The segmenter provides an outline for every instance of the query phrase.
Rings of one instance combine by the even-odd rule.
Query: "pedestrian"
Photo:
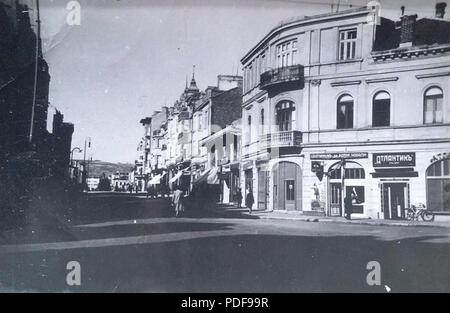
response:
[[[351,194],[347,194],[344,199],[344,206],[345,210],[344,212],[344,216],[347,220],[351,220],[351,216],[353,209],[353,200],[354,196],[352,192]]]
[[[242,200],[243,198],[241,188],[238,188],[236,194],[237,207],[240,208],[241,208],[242,204]]]
[[[253,213],[252,212],[252,207],[254,203],[254,199],[253,195],[252,190],[250,187],[247,194],[245,203],[247,207],[249,210],[249,214]]]
[[[128,190],[130,194],[131,194],[133,190],[133,187],[130,183],[128,186]]]
[[[173,194],[172,203],[173,207],[174,205],[175,213],[176,217],[178,217],[180,213],[184,212],[183,193],[183,192],[179,186],[180,185],[177,185]]]

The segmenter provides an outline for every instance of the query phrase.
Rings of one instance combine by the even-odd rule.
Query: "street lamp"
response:
[[[70,164],[72,163],[73,158],[73,154],[76,149],[80,154],[83,150],[82,149],[78,147],[74,147],[71,151]]]
[[[82,149],[78,147],[74,147],[71,151],[70,155],[69,170],[69,176],[72,180],[73,179],[72,175],[70,175],[72,165],[73,159],[73,155],[74,151],[76,151],[77,150],[80,154],[83,150]]]

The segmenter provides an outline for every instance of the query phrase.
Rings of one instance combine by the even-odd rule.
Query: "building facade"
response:
[[[208,183],[220,186],[220,181],[217,174],[219,164],[217,160],[218,151],[224,151],[218,147],[218,143],[207,146],[208,138],[230,125],[241,116],[242,98],[242,77],[231,75],[219,75],[217,79],[217,86],[211,86],[202,91],[198,88],[194,73],[189,84],[187,82],[184,90],[171,107],[164,107],[145,120],[144,127],[147,136],[140,146],[146,146],[146,140],[150,142],[146,151],[149,162],[143,162],[145,171],[148,175],[147,189],[151,192],[167,194],[161,190],[173,189],[174,184],[180,185],[182,189],[188,193],[192,191],[194,184],[210,170],[214,170],[214,183],[211,179]],[[239,136],[224,145],[231,145],[235,151],[238,147],[236,141]],[[239,179],[235,179],[236,186]],[[225,198],[230,199],[229,194]],[[234,158],[233,163],[238,161]],[[142,159],[146,159],[145,154]]]
[[[344,215],[343,198],[352,197],[355,216],[392,219],[404,217],[406,208],[413,204],[424,203],[434,211],[449,211],[449,160],[450,108],[448,98],[450,83],[450,53],[449,22],[440,11],[434,17],[417,19],[415,15],[404,15],[398,23],[378,16],[376,8],[369,7],[304,18],[283,23],[273,29],[241,59],[244,73],[242,124],[242,146],[241,185],[247,193],[252,192],[260,210],[297,210],[307,214]]]

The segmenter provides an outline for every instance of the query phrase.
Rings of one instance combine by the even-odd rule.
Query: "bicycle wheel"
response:
[[[421,215],[421,216],[423,220],[428,222],[430,221],[434,221],[435,216],[434,215],[432,212],[427,211],[423,211]]]

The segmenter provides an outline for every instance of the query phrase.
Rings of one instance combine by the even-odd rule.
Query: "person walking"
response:
[[[241,188],[238,188],[236,194],[237,207],[240,208],[241,208],[242,204],[242,200],[243,198]]]
[[[245,202],[246,206],[249,210],[249,214],[253,213],[252,212],[252,207],[254,203],[254,199],[252,191],[251,187],[250,189],[249,187]]]
[[[352,202],[354,197],[353,193],[351,194],[347,194],[344,199],[344,206],[345,210],[344,212],[344,216],[347,220],[351,220],[351,216],[353,209],[353,204]]]
[[[183,192],[178,185],[177,185],[173,194],[172,203],[174,207],[175,211],[175,216],[178,217],[180,213],[184,212],[183,196]]]

